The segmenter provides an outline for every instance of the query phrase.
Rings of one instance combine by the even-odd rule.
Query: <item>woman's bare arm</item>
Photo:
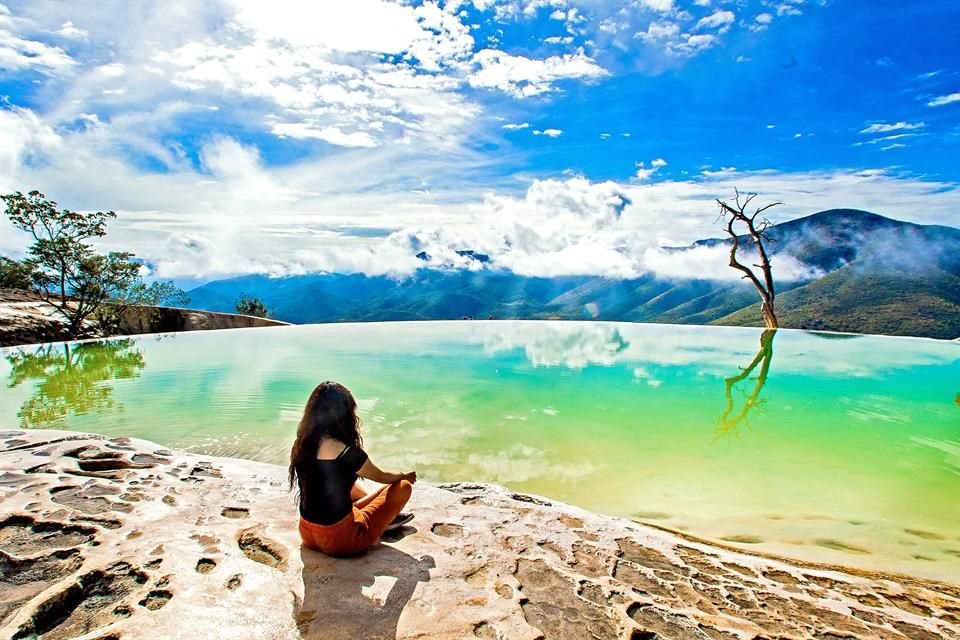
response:
[[[406,480],[411,483],[415,483],[417,479],[416,471],[409,471],[404,473],[383,471],[368,458],[357,472],[359,476],[384,484],[392,484],[402,480]]]

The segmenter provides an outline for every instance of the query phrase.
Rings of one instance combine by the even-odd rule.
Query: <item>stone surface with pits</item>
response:
[[[740,551],[627,520],[599,516],[561,503],[484,484],[417,485],[408,508],[417,518],[359,558],[333,559],[300,546],[294,498],[284,490],[286,469],[274,465],[172,452],[145,441],[40,430],[0,432],[0,638],[151,638],[156,637],[309,638],[676,639],[960,639],[960,587],[916,578],[789,561]],[[906,534],[923,539],[924,531],[907,530]]]

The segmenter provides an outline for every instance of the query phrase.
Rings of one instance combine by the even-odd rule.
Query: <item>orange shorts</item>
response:
[[[302,541],[308,547],[331,556],[350,556],[360,554],[371,547],[408,502],[412,492],[412,486],[407,480],[401,480],[393,484],[385,486],[378,490],[377,495],[362,509],[355,508],[336,524],[322,525],[300,518],[299,530]]]

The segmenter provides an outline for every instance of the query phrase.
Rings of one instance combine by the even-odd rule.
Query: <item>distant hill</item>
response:
[[[231,312],[241,292],[262,298],[276,319],[295,323],[476,318],[555,318],[762,326],[757,293],[745,282],[669,279],[652,275],[625,280],[596,277],[531,278],[485,268],[478,271],[442,271],[423,269],[404,281],[358,275],[323,274],[280,278],[245,276],[212,282],[189,291],[193,308]],[[778,283],[778,315],[784,327],[950,338],[960,337],[960,228],[906,223],[859,210],[833,209],[770,228],[771,253],[785,252],[824,274],[809,282]],[[729,238],[699,240],[694,246],[729,244]]]
[[[895,221],[875,214],[852,210],[830,210],[777,227],[779,241],[798,259],[828,271],[823,277],[780,295],[777,300],[778,316],[783,326],[896,335],[915,335],[942,338],[960,337],[960,229],[942,226],[927,226]],[[751,305],[714,320],[714,324],[753,326],[762,323],[758,305]]]

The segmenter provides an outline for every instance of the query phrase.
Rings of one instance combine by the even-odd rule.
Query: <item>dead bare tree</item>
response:
[[[744,273],[743,279],[749,279],[757,290],[761,298],[761,312],[767,329],[775,329],[779,327],[774,305],[775,291],[770,262],[763,241],[769,239],[765,233],[773,224],[765,218],[757,219],[764,211],[783,203],[775,202],[755,209],[752,214],[747,213],[747,209],[757,194],[749,193],[742,196],[739,190],[735,190],[736,198],[732,206],[726,202],[716,199],[721,211],[720,218],[724,219],[724,229],[732,237],[729,266]],[[740,247],[741,238],[734,229],[735,223],[741,223],[746,226],[748,234],[756,245],[761,263],[752,266],[761,270],[763,281],[758,277],[751,268],[738,261],[737,252]]]

